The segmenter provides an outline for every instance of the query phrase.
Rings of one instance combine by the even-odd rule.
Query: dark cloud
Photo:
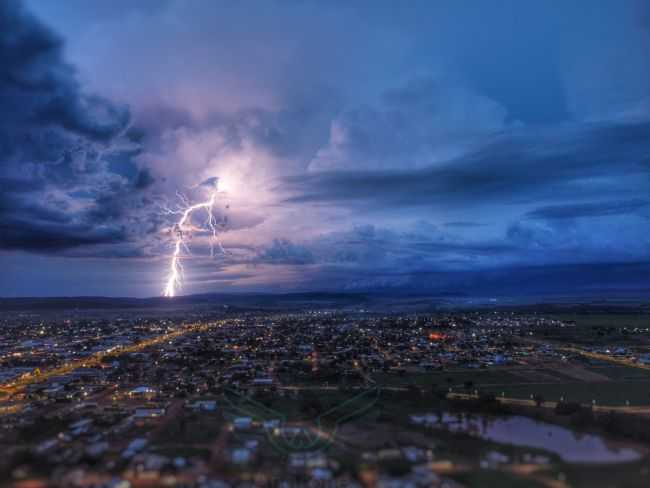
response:
[[[410,245],[409,247],[416,251],[439,254],[449,252],[453,252],[465,256],[482,255],[489,256],[501,254],[510,253],[517,250],[517,247],[507,242],[481,242],[475,243],[458,241],[456,242],[417,242]]]
[[[303,246],[297,245],[286,239],[275,239],[271,245],[260,252],[254,261],[259,263],[274,264],[292,264],[301,265],[314,263],[314,258],[310,250]]]
[[[134,188],[138,190],[144,189],[150,186],[154,183],[155,179],[149,170],[145,168],[139,171],[134,181]]]
[[[457,228],[468,228],[481,227],[487,225],[485,224],[476,222],[460,221],[454,221],[452,222],[447,222],[444,224],[446,227]]]
[[[475,269],[455,271],[443,270],[425,270],[408,274],[405,279],[388,278],[388,283],[398,283],[398,292],[423,292],[449,294],[456,293],[462,296],[495,297],[504,297],[507,301],[516,297],[527,297],[533,301],[546,300],[553,301],[571,297],[570,300],[582,295],[587,297],[602,296],[610,299],[618,294],[629,295],[635,292],[644,297],[648,291],[647,277],[650,270],[650,263],[646,261],[611,263],[593,262],[562,264],[546,264],[542,266],[502,266],[483,269]],[[366,290],[373,286],[364,286]]]
[[[52,220],[42,221],[11,219],[4,219],[3,224],[3,234],[0,240],[0,244],[5,249],[26,250],[47,252],[58,251],[81,246],[118,243],[124,241],[127,233],[122,229],[110,227],[105,228],[90,224],[73,224],[59,225]]]
[[[125,233],[123,228],[112,226],[104,226],[82,219],[67,210],[65,205],[46,205],[31,199],[32,194],[7,191],[0,194],[0,247],[6,249],[42,251],[58,251],[79,246],[112,243],[116,243],[125,239]]]
[[[109,217],[106,213],[111,206],[100,200],[88,212],[75,212],[70,210],[68,201],[35,201],[31,186],[27,192],[16,191],[15,187],[0,194],[0,248],[44,252],[60,251],[75,247],[103,244],[111,244],[124,241],[127,237],[124,226]]]
[[[64,60],[62,40],[26,10],[22,1],[7,0],[0,3],[0,162],[0,183],[2,187],[0,198],[0,248],[50,252],[85,246],[122,242],[127,239],[128,231],[122,219],[126,208],[134,208],[133,190],[142,190],[152,183],[152,175],[145,169],[139,169],[135,161],[140,151],[128,129],[130,116],[128,109],[99,96],[86,94],[77,79],[75,69]]]
[[[470,240],[441,231],[435,226],[422,220],[402,232],[372,225],[357,226],[347,231],[327,233],[308,241],[295,243],[285,239],[275,240],[272,246],[263,249],[256,258],[256,262],[275,265],[318,265],[340,270],[344,273],[353,269],[363,275],[380,270],[385,274],[405,275],[419,270],[447,268],[449,264],[461,262],[488,263],[491,259],[509,255],[519,250],[517,243],[507,240]]]
[[[8,0],[0,3],[0,98],[3,108],[0,124],[4,140],[10,135],[33,135],[33,129],[63,129],[79,136],[106,142],[127,125],[129,117],[128,110],[100,97],[85,95],[79,86],[74,68],[65,62],[62,55],[62,41],[51,31],[28,13],[20,1]]]
[[[543,201],[574,197],[587,198],[622,191],[643,193],[647,191],[650,174],[650,122],[641,122],[562,128],[534,132],[521,131],[499,137],[462,157],[437,165],[422,169],[409,171],[369,171],[319,172],[287,178],[285,183],[295,192],[288,202],[331,202],[364,203],[381,208],[435,205],[454,206]]]
[[[23,178],[1,177],[0,180],[0,186],[4,195],[8,195],[10,193],[22,193],[38,191],[44,188],[44,181],[36,181]]]
[[[568,219],[586,217],[597,217],[632,214],[648,206],[650,202],[638,198],[633,200],[611,201],[601,202],[546,206],[527,213],[526,216],[530,218],[545,219]]]

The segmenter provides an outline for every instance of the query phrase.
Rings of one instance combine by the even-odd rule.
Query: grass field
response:
[[[408,372],[402,376],[392,373],[383,373],[375,374],[371,377],[380,385],[385,386],[403,386],[411,384],[422,387],[430,387],[435,384],[438,388],[458,387],[463,385],[469,381],[475,384],[487,384],[520,383],[522,378],[502,368],[496,369],[488,370],[464,369],[441,371],[436,371],[424,373],[412,373]]]
[[[489,487],[512,488],[541,488],[546,485],[532,480],[528,477],[517,477],[511,474],[493,470],[477,470],[453,475],[452,478],[457,481],[470,488],[484,488]]]
[[[631,405],[650,405],[650,381],[640,380],[636,381],[578,382],[550,384],[528,385],[505,384],[486,389],[497,395],[504,393],[506,397],[528,399],[532,395],[540,395],[547,401],[559,401],[563,396],[565,401],[589,404],[594,400],[600,405],[623,406],[628,400]]]
[[[650,372],[629,367],[614,365],[590,366],[588,369],[611,379],[610,381],[580,381],[550,369],[517,370],[518,375],[511,371],[501,369],[489,370],[471,370],[449,371],[400,375],[392,374],[375,375],[374,378],[380,386],[389,387],[415,385],[427,391],[431,390],[433,384],[439,390],[443,391],[451,387],[458,392],[472,392],[476,390],[514,398],[528,399],[533,395],[540,395],[549,401],[558,401],[563,397],[565,401],[571,401],[589,404],[594,400],[600,405],[624,406],[628,400],[631,405],[650,405]]]
[[[553,328],[540,331],[540,337],[560,342],[569,342],[586,346],[609,345],[619,345],[629,347],[646,347],[650,345],[650,333],[644,330],[650,327],[650,315],[642,314],[632,314],[564,313],[549,315],[549,317],[565,321],[574,321],[577,327]]]
[[[565,321],[574,321],[578,327],[588,326],[591,327],[624,327],[633,328],[637,327],[641,328],[650,327],[650,315],[640,314],[617,314],[579,313],[562,313],[560,314],[546,314],[550,317]]]
[[[630,367],[619,365],[607,364],[605,365],[593,365],[587,366],[587,369],[603,375],[613,380],[634,380],[645,379],[650,381],[650,370],[646,370]]]
[[[596,488],[604,487],[629,488],[645,488],[650,486],[650,471],[648,461],[634,462],[636,463],[615,464],[604,466],[592,466],[566,465],[561,468],[561,472],[565,477],[570,486]]]

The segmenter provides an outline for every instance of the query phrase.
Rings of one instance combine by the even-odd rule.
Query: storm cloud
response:
[[[479,289],[482,282],[491,290],[500,280],[516,290],[517,276],[588,287],[589,282],[570,275],[609,276],[650,260],[650,82],[648,4],[640,0],[583,0],[572,2],[501,0],[480,2],[360,0],[352,2],[198,1],[190,8],[178,1],[101,2],[41,0],[7,1],[0,5],[0,260],[17,278],[23,275],[27,252],[39,257],[43,269],[65,269],[62,259],[76,272],[88,265],[102,275],[106,294],[121,294],[125,282],[134,283],[129,294],[157,295],[170,251],[174,214],[180,199],[198,200],[202,181],[219,178],[221,240],[228,253],[210,259],[207,233],[192,232],[185,292],[234,290],[367,289]],[[9,285],[0,284],[0,294],[18,293]],[[629,285],[639,287],[638,272]]]
[[[26,10],[22,2],[9,0],[0,4],[0,168],[2,190],[0,197],[0,248],[48,252],[89,245],[118,243],[127,239],[126,226],[120,221],[131,189],[145,188],[149,183],[147,171],[138,168],[132,159],[138,152],[137,144],[128,137],[130,116],[127,108],[101,97],[86,93],[77,78],[76,70],[63,58],[63,40]],[[111,170],[110,158],[120,158],[119,166],[131,173],[125,176]]]
[[[395,170],[379,171],[317,172],[287,178],[286,182],[296,193],[288,199],[293,202],[369,202],[379,206],[458,205],[547,201],[573,197],[586,198],[625,191],[628,196],[632,193],[643,195],[647,192],[650,173],[650,122],[642,121],[622,124],[595,124],[565,128],[529,131],[520,130],[510,134],[497,136],[463,156],[421,169],[406,171]]]
[[[526,216],[530,218],[547,219],[568,219],[588,217],[596,217],[618,215],[634,214],[650,205],[650,202],[640,199],[633,200],[611,201],[591,203],[582,203],[570,205],[558,205],[542,207],[527,213]]]

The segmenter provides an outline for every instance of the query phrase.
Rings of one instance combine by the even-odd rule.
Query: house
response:
[[[82,419],[70,425],[71,430],[70,434],[75,437],[88,432],[92,423],[92,419]]]
[[[128,396],[132,397],[153,398],[156,394],[156,390],[154,388],[147,386],[139,386],[129,391]]]
[[[108,450],[109,446],[108,442],[103,441],[92,444],[86,448],[86,454],[91,457],[96,458],[100,457],[103,454]]]
[[[217,404],[215,400],[198,400],[193,403],[186,404],[186,407],[192,410],[208,412],[214,412],[217,408]]]
[[[278,419],[270,419],[272,420],[267,420],[263,422],[263,426],[265,430],[269,431],[278,428],[280,425],[280,420]]]
[[[239,448],[233,450],[231,456],[232,462],[236,464],[245,464],[249,462],[251,458],[251,451],[246,448]]]
[[[134,415],[135,419],[148,419],[161,417],[165,415],[165,408],[136,408]]]
[[[143,438],[136,438],[128,445],[126,450],[122,454],[123,459],[129,459],[139,452],[145,448],[147,444],[147,440]]]
[[[249,429],[252,425],[252,419],[249,417],[239,417],[234,419],[234,420],[233,424],[236,430]]]

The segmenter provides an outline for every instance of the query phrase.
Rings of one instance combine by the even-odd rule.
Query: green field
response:
[[[650,370],[646,370],[637,368],[613,364],[606,364],[604,365],[591,365],[587,366],[588,370],[604,375],[613,380],[650,380]]]
[[[565,321],[575,321],[577,327],[581,327],[585,326],[592,327],[616,327],[641,328],[650,327],[650,315],[642,314],[624,314],[612,313],[608,314],[602,313],[563,313],[559,314],[546,314],[550,317]]]
[[[479,369],[461,369],[445,371],[436,371],[425,373],[414,373],[408,372],[403,375],[391,373],[383,373],[373,374],[372,377],[380,386],[405,386],[411,384],[421,387],[430,387],[434,385],[439,388],[444,389],[451,387],[457,388],[464,385],[467,382],[471,382],[476,385],[485,384],[520,383],[523,378],[500,368],[487,370]]]
[[[615,464],[604,466],[592,466],[566,465],[560,468],[567,481],[571,486],[580,487],[598,488],[602,487],[631,488],[645,488],[650,486],[650,467],[647,460],[633,463]]]
[[[532,480],[528,477],[518,477],[511,474],[494,470],[475,470],[464,473],[454,475],[453,479],[470,488],[484,488],[489,487],[512,488],[541,488],[546,485]]]
[[[645,347],[650,346],[650,333],[643,330],[650,327],[650,315],[641,314],[564,313],[562,314],[553,314],[548,316],[559,320],[575,322],[576,327],[553,328],[547,328],[540,331],[538,337],[565,343],[581,344],[587,346],[612,346],[617,345],[629,347]]]
[[[638,381],[579,382],[532,385],[503,384],[498,387],[488,388],[490,392],[500,395],[504,393],[506,397],[528,399],[532,395],[541,395],[546,401],[558,401],[564,396],[564,401],[590,404],[595,399],[598,405],[623,406],[627,400],[632,405],[650,405],[650,381],[640,380]]]
[[[550,369],[539,370],[555,380],[547,381],[535,381],[534,376],[536,370],[532,370],[530,382],[526,380],[525,370],[520,370],[518,375],[503,369],[491,370],[466,370],[425,373],[407,373],[403,376],[395,374],[378,374],[373,376],[379,385],[385,387],[405,387],[413,384],[428,393],[435,387],[438,391],[445,391],[451,387],[456,392],[472,392],[476,390],[515,398],[528,399],[533,395],[540,395],[549,401],[559,401],[563,396],[565,401],[572,401],[590,405],[594,399],[600,405],[624,406],[628,400],[631,405],[650,405],[650,371],[622,366],[606,364],[602,366],[591,366],[586,368],[612,379],[609,381],[600,381],[592,382],[580,381]]]

